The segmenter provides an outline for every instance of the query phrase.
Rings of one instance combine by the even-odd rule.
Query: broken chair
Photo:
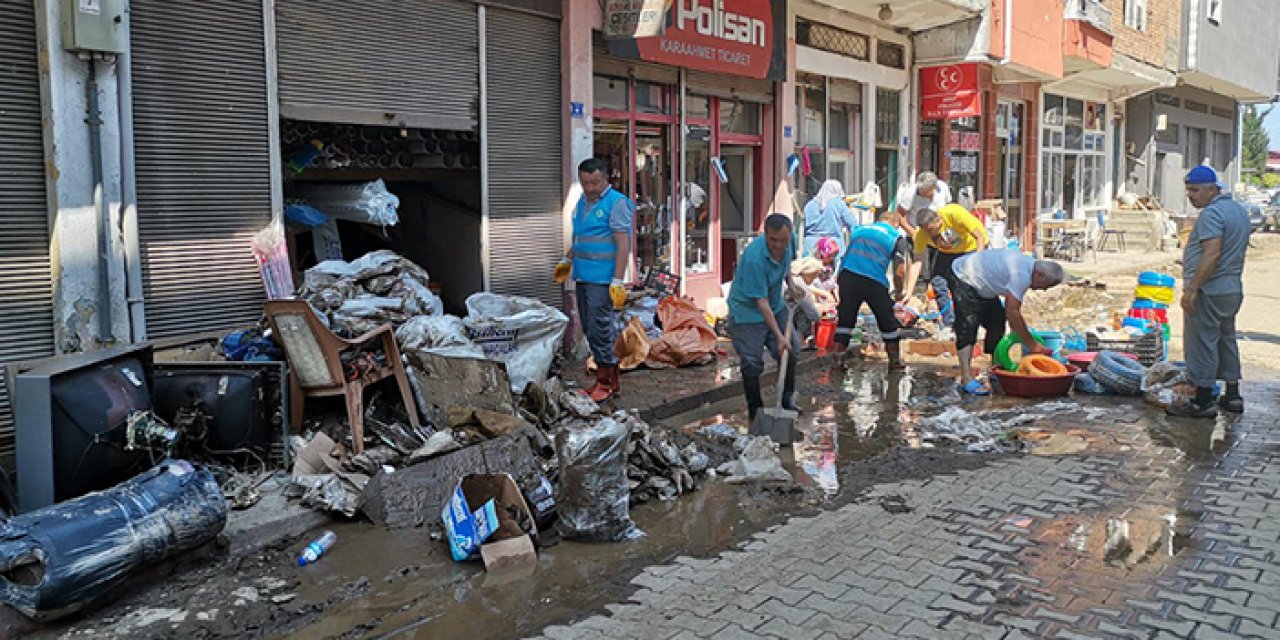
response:
[[[305,397],[345,396],[355,455],[363,452],[364,418],[363,394],[366,387],[390,376],[395,377],[411,426],[419,427],[418,412],[391,325],[386,324],[351,340],[338,337],[325,326],[308,302],[300,300],[272,300],[265,303],[266,315],[276,339],[283,347],[290,368],[291,410],[294,432],[301,429]],[[378,358],[378,347],[382,357]]]

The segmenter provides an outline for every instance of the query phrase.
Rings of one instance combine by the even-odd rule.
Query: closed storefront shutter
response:
[[[255,259],[250,251],[250,238],[271,220],[272,198],[270,183],[269,130],[262,4],[240,0],[208,0],[198,3],[177,3],[164,0],[135,0],[131,3],[134,130],[138,211],[145,298],[147,336],[151,339],[218,330],[253,323],[261,316],[264,294]]]
[[[478,120],[479,70],[477,6],[456,0],[276,0],[279,94],[281,116],[301,120],[462,130],[473,130]]]
[[[0,307],[0,326],[5,327],[0,342],[0,364],[52,355],[53,350],[53,313],[44,155],[41,121],[41,103],[37,61],[35,11],[30,0],[0,0],[0,266],[0,297],[5,301]],[[0,460],[11,468],[14,452],[14,437],[12,413],[4,377],[0,374]]]
[[[713,95],[723,98],[736,99],[754,102],[772,102],[773,85],[772,81],[722,74],[717,74],[695,71],[689,71],[687,77],[690,93]]]
[[[498,293],[535,297],[558,307],[562,301],[561,288],[551,280],[552,269],[564,250],[562,203],[562,116],[559,23],[555,20],[503,10],[488,8],[486,12],[487,108],[487,127],[489,203],[489,252],[491,289]]]

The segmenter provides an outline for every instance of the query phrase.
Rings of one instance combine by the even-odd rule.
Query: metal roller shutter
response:
[[[562,207],[562,115],[559,23],[555,20],[490,8],[486,10],[487,125],[485,131],[488,152],[490,281],[493,292],[534,297],[554,306],[562,306],[562,289],[551,280],[551,271],[564,250]]]
[[[478,120],[479,73],[477,6],[456,0],[276,0],[279,99],[282,116],[301,120],[464,130],[473,130]]]
[[[6,363],[52,355],[54,338],[48,216],[41,117],[42,110],[37,61],[35,11],[31,0],[0,0],[0,265],[0,295],[5,301],[0,307],[0,324],[5,330],[0,343],[0,362]],[[14,433],[11,408],[4,375],[0,374],[0,457],[7,466],[12,464],[14,452]]]
[[[166,0],[134,0],[131,4],[134,118],[137,194],[148,339],[226,329],[255,322],[261,316],[264,294],[256,262],[250,250],[250,238],[272,219],[270,148],[262,3],[233,0],[176,3]]]

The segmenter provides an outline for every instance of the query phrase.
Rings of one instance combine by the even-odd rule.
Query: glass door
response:
[[[1008,229],[1019,230],[1024,227],[1022,200],[1023,196],[1023,150],[1022,129],[1024,105],[1020,102],[1001,102],[998,107],[997,116],[997,135],[999,151],[999,180],[997,197],[1001,199],[1007,217]]]
[[[754,209],[754,178],[755,148],[748,146],[733,146],[721,145],[719,155],[728,180],[720,184],[720,197],[721,277],[723,282],[731,280],[737,261],[737,249],[740,240],[750,236]]]
[[[689,126],[685,142],[686,182],[685,189],[686,208],[685,215],[685,241],[683,246],[685,273],[691,278],[714,271],[712,234],[714,205],[711,187],[711,130],[708,126]]]
[[[637,126],[635,140],[636,153],[634,170],[636,183],[635,198],[635,255],[637,275],[641,276],[651,269],[674,272],[671,257],[672,228],[674,217],[671,195],[672,154],[669,142],[669,127],[665,125],[649,125],[641,123]]]

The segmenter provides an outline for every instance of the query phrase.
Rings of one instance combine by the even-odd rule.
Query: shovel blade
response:
[[[793,410],[768,408],[758,411],[756,416],[749,428],[749,435],[767,435],[780,445],[788,445],[792,443],[792,430],[798,414]]]

